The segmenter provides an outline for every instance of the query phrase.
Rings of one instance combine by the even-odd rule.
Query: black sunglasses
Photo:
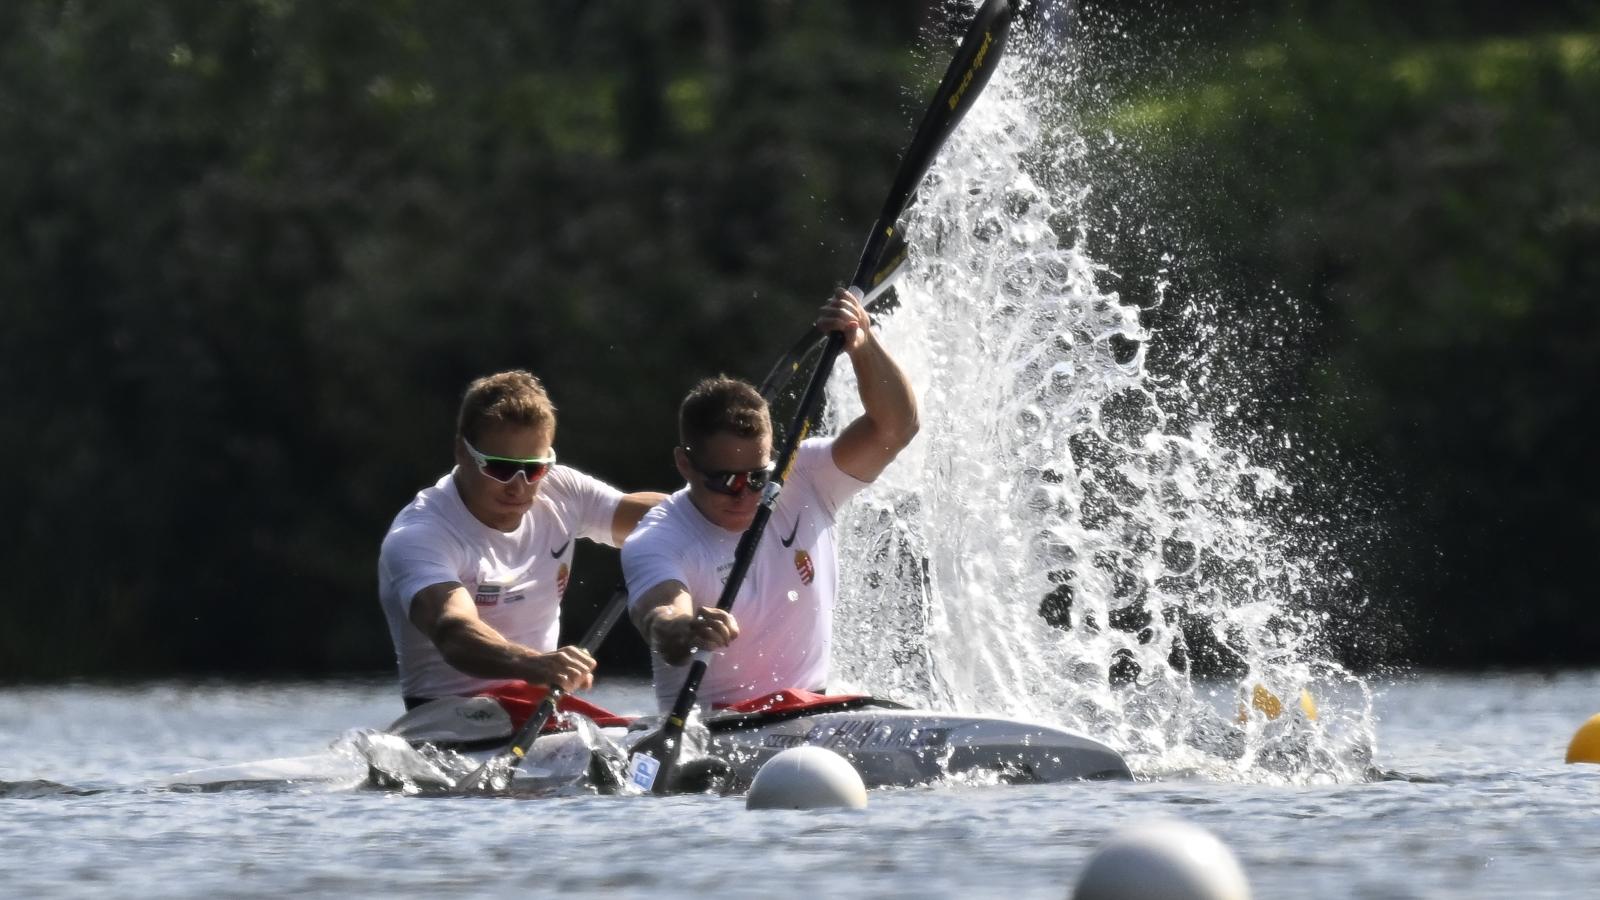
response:
[[[769,462],[757,469],[737,471],[718,470],[710,471],[701,468],[695,461],[692,451],[687,447],[682,447],[693,469],[703,476],[702,483],[708,490],[730,496],[739,496],[747,490],[761,492],[772,478],[776,467],[775,462]]]

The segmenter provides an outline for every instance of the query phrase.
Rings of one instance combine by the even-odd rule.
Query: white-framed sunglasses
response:
[[[499,456],[486,454],[473,447],[463,436],[462,441],[463,445],[481,473],[502,484],[508,484],[520,473],[528,484],[534,484],[541,480],[556,462],[556,455],[553,448],[547,457],[520,458]]]

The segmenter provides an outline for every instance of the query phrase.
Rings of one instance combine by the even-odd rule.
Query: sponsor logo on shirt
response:
[[[558,548],[556,548],[551,552],[554,559],[560,560],[563,555],[572,542],[570,538]]]
[[[501,601],[504,586],[496,584],[482,584],[477,588],[474,599],[477,606],[482,607],[490,607],[498,605]]]
[[[794,527],[787,538],[781,539],[782,545],[786,548],[792,546],[796,537],[800,523],[800,517],[797,516]]]
[[[794,564],[803,584],[810,585],[814,579],[815,571],[811,558],[805,550],[797,550],[794,554]]]

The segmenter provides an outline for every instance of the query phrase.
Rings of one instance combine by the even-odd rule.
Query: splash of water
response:
[[[1272,527],[1261,506],[1290,490],[1283,477],[1216,439],[1210,424],[1173,405],[1203,386],[1165,384],[1146,364],[1147,333],[1137,309],[1099,286],[1106,271],[1086,254],[1088,185],[1071,181],[1087,143],[1051,113],[1052,87],[1072,74],[1020,42],[934,168],[907,223],[915,248],[900,286],[902,308],[881,324],[884,339],[917,386],[924,426],[916,442],[841,518],[841,594],[834,652],[837,682],[936,708],[1014,715],[1073,727],[1119,746],[1142,775],[1195,771],[1214,777],[1246,780],[1347,781],[1364,777],[1373,742],[1371,699],[1365,684],[1317,652],[1319,570]],[[839,367],[828,392],[833,417],[845,421],[861,409],[848,365]],[[1222,660],[1223,676],[1204,679],[1195,674],[1195,659]],[[1321,708],[1295,703],[1304,690]]]

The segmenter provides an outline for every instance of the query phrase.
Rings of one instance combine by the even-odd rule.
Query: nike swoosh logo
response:
[[[571,540],[570,537],[566,542],[552,552],[553,558],[560,559],[566,550],[570,546]]]
[[[790,547],[793,543],[795,539],[800,521],[798,515],[794,527],[787,539],[781,539],[782,545],[786,548]]]

